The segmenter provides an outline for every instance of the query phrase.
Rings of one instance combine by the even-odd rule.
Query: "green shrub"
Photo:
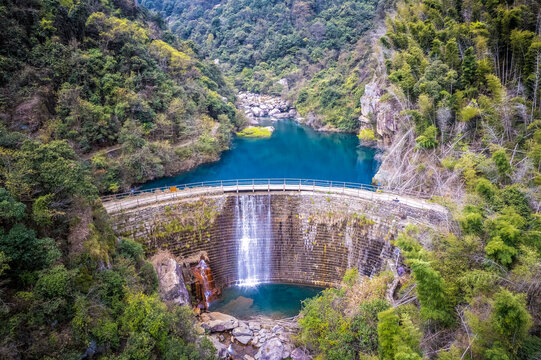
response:
[[[267,138],[271,136],[272,132],[268,127],[250,126],[240,131],[242,132],[237,132],[237,136],[241,137],[258,138]]]
[[[49,298],[62,297],[66,296],[68,289],[68,285],[70,280],[70,276],[68,272],[63,265],[59,265],[52,268],[48,271],[41,274],[40,275],[36,284],[36,293],[45,298]]]
[[[476,191],[484,200],[491,204],[494,199],[495,194],[496,194],[498,189],[488,180],[485,178],[480,178],[477,180]]]
[[[375,141],[376,139],[374,131],[371,129],[361,129],[357,135],[360,140],[367,141]]]
[[[351,329],[354,335],[359,351],[365,354],[377,354],[378,346],[378,334],[377,330],[378,318],[378,313],[386,310],[390,307],[386,300],[376,299],[366,302],[362,302],[359,306],[359,312],[355,315],[351,321]]]
[[[431,125],[424,131],[422,135],[416,138],[417,146],[424,149],[429,149],[437,147],[438,143],[439,143],[437,139],[438,131],[436,127],[432,125]]]
[[[504,149],[499,149],[492,154],[492,159],[493,161],[496,165],[498,169],[498,173],[502,176],[507,176],[511,173],[512,169]]]
[[[491,318],[491,322],[494,326],[495,331],[500,334],[508,349],[516,353],[516,347],[521,345],[528,333],[528,331],[532,325],[531,317],[526,308],[526,300],[524,295],[520,294],[514,294],[504,288],[494,296],[493,311]]]
[[[142,260],[142,257],[144,253],[143,248],[141,244],[133,240],[129,239],[121,239],[117,246],[117,251],[118,255],[128,258],[132,260],[137,263]]]
[[[481,212],[476,206],[469,205],[464,208],[461,216],[459,216],[459,222],[463,231],[467,234],[473,234],[480,235],[483,231],[484,227],[484,218]]]
[[[59,259],[61,254],[54,240],[49,238],[39,239],[34,231],[21,224],[16,224],[10,229],[9,233],[4,234],[2,228],[0,228],[0,252],[4,253],[9,260],[9,266],[12,271],[38,270],[51,265]]]
[[[159,283],[157,275],[153,265],[149,261],[144,261],[140,269],[139,274],[141,278],[145,294],[151,294],[157,291]]]
[[[406,262],[410,266],[417,285],[417,293],[419,301],[421,305],[421,314],[424,319],[434,320],[444,325],[449,326],[453,321],[453,308],[450,303],[450,299],[447,293],[447,287],[444,280],[439,272],[432,267],[430,263],[422,260],[411,259]]]
[[[419,351],[419,345],[420,335],[418,329],[415,328],[409,318],[405,317],[400,318],[395,308],[392,308],[378,313],[378,321],[377,330],[379,342],[379,356],[381,360],[396,360],[400,359],[417,360],[422,360]]]

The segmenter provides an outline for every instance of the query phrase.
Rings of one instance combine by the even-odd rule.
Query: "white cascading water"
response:
[[[236,229],[236,238],[239,243],[237,253],[237,263],[238,279],[237,284],[241,286],[253,286],[270,280],[271,266],[271,253],[272,237],[270,196],[264,195],[242,195],[237,197],[235,209]]]

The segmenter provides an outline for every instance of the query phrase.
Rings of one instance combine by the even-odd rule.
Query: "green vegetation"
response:
[[[213,359],[215,351],[210,341],[195,334],[191,308],[166,306],[157,296],[158,279],[153,265],[144,260],[143,246],[131,240],[117,239],[98,197],[99,193],[115,191],[174,170],[172,163],[188,160],[201,161],[226,147],[233,127],[243,125],[233,106],[234,96],[216,66],[199,57],[193,44],[180,41],[164,28],[163,22],[127,1],[7,1],[0,5],[0,110],[3,123],[0,129],[0,357],[28,359],[78,359],[85,357],[116,359]]]
[[[541,357],[540,285],[541,271],[541,70],[540,3],[532,0],[413,0],[380,3],[371,0],[305,1],[142,0],[145,4],[168,15],[174,32],[167,30],[163,20],[128,0],[4,0],[0,6],[0,290],[0,358],[81,358],[97,351],[96,357],[111,359],[214,359],[213,345],[194,331],[192,309],[165,305],[157,295],[158,280],[152,264],[146,261],[144,245],[115,235],[97,195],[112,192],[210,160],[228,146],[231,133],[244,127],[243,119],[234,108],[234,89],[220,73],[219,65],[229,73],[236,88],[290,97],[301,115],[342,130],[358,132],[360,101],[367,79],[380,74],[364,66],[377,62],[387,77],[380,103],[395,102],[395,146],[386,159],[391,165],[390,186],[438,195],[452,210],[448,231],[408,227],[391,241],[401,252],[401,278],[386,271],[370,280],[349,269],[340,285],[303,304],[298,341],[322,359],[428,359],[535,360]],[[198,231],[200,242],[216,214],[213,207],[197,203],[190,217],[170,211],[170,221],[155,228],[157,237],[165,238],[187,231]],[[394,7],[385,22],[387,32],[380,42],[383,51],[371,59],[369,40],[363,38],[374,19],[377,5]],[[252,126],[238,136],[270,136],[270,132]],[[377,140],[375,129],[364,128],[357,133],[361,140]],[[362,225],[369,220],[358,217],[355,222]],[[207,55],[220,61],[220,65],[206,59]],[[386,291],[396,285],[394,295]]]
[[[389,305],[384,299],[385,290],[390,280],[389,273],[383,273],[371,280],[364,276],[360,283],[358,269],[350,269],[345,274],[342,286],[338,289],[330,288],[325,290],[317,297],[307,300],[304,304],[299,321],[301,329],[299,340],[311,349],[319,353],[326,359],[358,359],[359,353],[369,356],[377,354],[378,350],[378,313],[387,309]]]
[[[359,75],[369,56],[364,49],[355,50],[356,43],[371,26],[378,2],[374,0],[294,1],[231,0],[227,1],[208,0],[195,2],[187,0],[143,0],[142,4],[161,13],[170,19],[173,32],[186,40],[193,40],[203,52],[220,61],[221,65],[234,80],[237,88],[253,92],[288,96],[297,100],[296,106],[302,116],[314,114],[321,118],[321,122],[353,133],[358,128],[359,99],[362,94]],[[280,79],[287,79],[287,88],[279,83]]]
[[[272,135],[272,131],[268,127],[254,126],[249,126],[244,129],[240,132],[236,132],[237,136],[241,137],[254,138],[267,138],[271,136]]]
[[[452,233],[409,227],[394,239],[394,245],[400,249],[406,274],[402,276],[394,297],[394,308],[380,310],[377,316],[377,356],[381,359],[431,359],[532,360],[541,357],[539,304],[541,296],[537,289],[541,271],[540,182],[541,116],[539,80],[541,76],[539,44],[539,2],[414,0],[397,2],[396,13],[386,19],[387,33],[382,39],[389,92],[403,106],[392,150],[384,165],[386,171],[391,173],[389,185],[432,194],[441,194],[451,209],[456,223],[449,228]],[[358,351],[336,356],[326,341],[344,350],[360,346],[361,340],[351,340],[349,317],[337,311],[349,303],[342,297],[326,298],[324,293],[318,304],[309,302],[303,311],[304,318],[299,321],[303,333],[309,330],[320,336],[300,338],[304,344],[315,350],[322,359],[336,358],[369,359],[375,356],[373,352]],[[318,330],[316,325],[342,335],[337,338]],[[359,134],[360,139],[371,138],[369,128]]]
[[[374,131],[371,129],[361,129],[359,132],[358,136],[360,140],[371,142],[369,141],[376,141],[376,137]]]
[[[115,7],[108,2],[101,2],[97,5],[82,1],[7,1],[1,6],[0,75],[0,111],[9,129],[32,135],[45,144],[55,140],[67,140],[77,155],[89,160],[89,165],[100,192],[114,192],[153,178],[163,176],[182,169],[187,159],[199,163],[215,157],[228,146],[231,129],[243,124],[234,107],[234,93],[214,64],[199,57],[193,43],[181,41],[166,30],[162,20],[152,16],[129,1],[119,1]],[[11,144],[21,143],[21,134],[13,133],[3,135]]]

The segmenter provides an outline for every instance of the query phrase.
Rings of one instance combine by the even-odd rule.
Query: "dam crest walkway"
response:
[[[319,194],[336,195],[369,201],[377,201],[392,202],[399,206],[404,205],[424,210],[431,210],[443,213],[449,213],[446,208],[438,204],[428,201],[429,196],[416,193],[394,191],[388,188],[356,183],[305,179],[245,179],[241,180],[223,180],[202,182],[172,186],[149,189],[137,190],[125,193],[103,196],[102,201],[104,207],[109,214],[114,214],[125,210],[149,206],[156,203],[172,202],[189,198],[230,194],[294,192],[308,194]]]

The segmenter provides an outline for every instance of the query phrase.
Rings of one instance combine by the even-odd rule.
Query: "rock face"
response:
[[[394,96],[388,96],[383,102],[381,99],[385,91],[379,83],[374,78],[370,83],[366,84],[364,93],[360,100],[361,110],[361,115],[359,118],[361,125],[361,129],[370,129],[375,127],[376,133],[381,136],[387,145],[398,128],[399,114],[402,109],[401,105]]]
[[[244,110],[246,115],[252,124],[257,124],[257,119],[263,117],[268,117],[272,120],[277,120],[287,118],[294,118],[300,122],[300,119],[295,109],[293,108],[291,103],[280,98],[267,95],[263,95],[246,92],[241,92],[237,95],[238,99],[237,107]],[[287,85],[287,80],[283,79],[285,82]]]
[[[155,256],[151,261],[155,268],[159,281],[159,291],[160,295],[164,301],[169,301],[181,305],[190,305],[190,296],[186,288],[181,267],[174,258],[165,256]]]

